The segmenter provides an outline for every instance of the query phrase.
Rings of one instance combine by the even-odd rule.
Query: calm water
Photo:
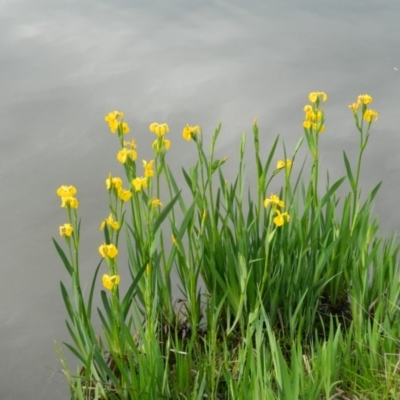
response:
[[[251,131],[252,120],[257,115],[265,149],[278,133],[283,136],[290,152],[301,133],[302,111],[309,91],[322,90],[330,95],[326,107],[327,129],[321,140],[322,162],[334,178],[343,174],[342,149],[354,156],[358,140],[347,105],[355,100],[358,94],[368,93],[374,96],[374,108],[380,111],[380,118],[373,132],[365,159],[362,184],[366,191],[379,181],[385,180],[375,206],[385,232],[398,230],[400,222],[398,175],[400,167],[398,120],[400,104],[400,4],[395,0],[236,1],[77,1],[59,2],[40,0],[0,0],[1,109],[0,130],[1,233],[0,328],[0,400],[69,398],[66,380],[55,371],[61,369],[52,341],[68,340],[64,326],[65,314],[59,290],[59,281],[67,277],[51,243],[65,217],[54,191],[60,184],[74,184],[78,189],[83,221],[82,236],[84,280],[89,278],[99,259],[97,248],[102,239],[97,226],[108,215],[104,182],[109,172],[121,173],[113,154],[118,142],[108,132],[102,117],[112,109],[123,110],[140,147],[145,148],[154,139],[147,130],[150,121],[169,122],[173,148],[172,165],[189,164],[195,152],[181,140],[181,129],[187,123],[200,125],[208,137],[220,120],[224,123],[217,154],[235,160],[240,132]],[[151,158],[150,150],[139,150],[142,158]]]

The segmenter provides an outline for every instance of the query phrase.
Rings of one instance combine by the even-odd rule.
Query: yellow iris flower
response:
[[[285,167],[288,169],[286,170],[290,170],[292,165],[292,161],[290,159],[286,159],[286,162],[282,160],[280,160],[277,162],[276,169],[281,169]]]
[[[155,122],[151,124],[150,123],[149,130],[154,133],[158,136],[162,136],[166,133],[169,132],[169,128],[167,124],[165,123],[160,124],[156,122]]]
[[[57,190],[57,195],[61,197],[73,197],[77,192],[76,188],[74,186],[68,185],[70,186],[65,185],[61,185]]]
[[[137,145],[135,139],[131,139],[133,140],[131,142],[127,141],[124,141],[124,146],[128,146],[132,148],[130,149],[136,149],[137,147]]]
[[[271,204],[275,206],[283,207],[285,206],[283,201],[281,201],[277,195],[274,195],[273,192],[270,196],[270,198],[266,198],[264,201],[264,207],[266,208]]]
[[[154,160],[152,160],[148,162],[146,160],[142,160],[144,171],[145,178],[146,177],[150,177],[154,176],[154,172],[153,168]]]
[[[132,149],[128,150],[127,148],[123,148],[118,152],[117,156],[117,160],[123,164],[125,163],[128,157],[130,157],[134,162],[137,158],[137,153],[136,151]]]
[[[114,220],[112,214],[110,214],[108,218],[104,221],[102,223],[100,227],[100,230],[103,230],[106,224],[112,228],[112,229],[117,230],[118,230],[120,226],[119,222]]]
[[[114,111],[107,114],[104,119],[108,124],[110,129],[111,133],[115,133],[120,125],[121,125],[122,129],[122,133],[125,134],[129,133],[130,129],[127,123],[123,121],[124,115],[122,112],[116,111]]]
[[[289,223],[290,218],[289,214],[287,212],[281,213],[277,208],[275,211],[277,215],[273,220],[276,226],[280,227],[281,226],[285,223],[285,219],[287,223],[288,221]]]
[[[112,259],[116,257],[118,254],[118,250],[114,244],[110,244],[108,245],[104,243],[105,244],[100,245],[98,249],[99,253],[104,257],[107,257]]]
[[[325,92],[312,92],[310,93],[309,94],[309,101],[313,103],[315,103],[319,97],[324,103],[327,99],[327,96]]]
[[[79,202],[77,198],[71,196],[69,197],[62,197],[61,200],[62,201],[61,206],[62,208],[66,207],[70,207],[74,209],[77,209],[79,205]]]
[[[70,223],[65,223],[65,224],[59,227],[59,232],[61,237],[65,237],[65,236],[69,237],[71,236],[74,229],[73,228]]]
[[[143,177],[137,177],[132,180],[132,184],[137,192],[138,192],[144,188],[147,188],[147,178]]]
[[[377,121],[379,113],[376,111],[371,109],[367,109],[369,110],[366,110],[363,116],[363,117],[367,122],[371,123],[374,117],[374,121]]]
[[[159,152],[164,148],[166,149],[164,150],[169,150],[171,143],[169,140],[164,138],[165,137],[160,136],[159,139],[155,140],[152,145],[152,147],[156,149],[157,152]]]
[[[111,290],[117,285],[120,283],[120,277],[119,275],[115,275],[109,276],[108,274],[104,274],[102,278],[102,282],[104,287],[109,290]]]
[[[185,140],[190,141],[195,134],[200,134],[200,127],[196,125],[197,126],[191,126],[187,125],[183,128],[182,135]]]
[[[123,201],[125,202],[129,200],[132,196],[132,194],[130,190],[126,190],[122,188],[119,188],[117,193],[119,198]]]
[[[123,183],[121,178],[117,177],[112,177],[111,172],[106,180],[106,184],[107,190],[111,190],[109,189],[113,188],[117,189],[121,188]]]
[[[151,203],[153,207],[159,206],[162,207],[163,205],[163,204],[160,200],[160,199],[155,198],[153,199],[152,199]]]
[[[365,94],[363,95],[359,95],[358,98],[358,102],[365,105],[370,104],[373,100],[372,96],[368,95],[369,94]]]
[[[130,129],[127,123],[126,122],[122,122],[122,130],[123,134],[126,134],[130,132]]]
[[[353,103],[348,106],[353,112],[353,113],[357,112],[360,106],[370,104],[373,100],[372,96],[371,96],[368,94],[362,94],[364,95],[359,95],[357,99],[357,102]]]

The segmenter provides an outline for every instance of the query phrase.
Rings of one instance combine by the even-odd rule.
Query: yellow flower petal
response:
[[[137,146],[135,139],[134,140],[133,138],[131,142],[125,141],[124,142],[124,146],[128,146],[132,148],[130,149],[134,149],[138,147]]]
[[[119,162],[124,164],[126,161],[128,153],[128,150],[126,148],[122,148],[118,153],[117,155],[117,159]]]
[[[147,187],[147,178],[143,177],[137,177],[132,180],[132,184],[137,192]]]
[[[285,162],[281,160],[279,160],[276,165],[276,169],[281,169],[285,167]]]
[[[120,226],[118,222],[116,221],[114,221],[113,216],[114,215],[110,214],[105,221],[103,221],[100,227],[100,230],[103,230],[106,224],[112,228],[112,229],[117,230],[118,230]]]
[[[122,125],[122,130],[123,134],[126,134],[130,132],[130,129],[127,123],[123,122]]]
[[[113,243],[108,245],[104,243],[105,244],[100,245],[98,249],[99,253],[104,257],[107,257],[112,259],[116,257],[118,254],[118,250]]]
[[[146,177],[150,177],[154,176],[154,172],[153,168],[154,160],[152,160],[148,162],[146,160],[142,160],[144,171],[145,178]]]
[[[370,104],[373,100],[372,96],[368,95],[369,94],[365,94],[363,95],[359,95],[358,98],[358,102],[365,105]]]
[[[159,206],[162,207],[163,205],[163,204],[159,199],[155,198],[153,199],[152,199],[151,203],[153,207]]]
[[[190,141],[195,134],[200,134],[200,128],[198,125],[194,126],[192,126],[186,125],[183,129],[182,134],[183,138],[188,141]]]
[[[149,130],[152,132],[154,132],[158,136],[162,136],[166,133],[169,132],[169,128],[167,124],[165,123],[161,124],[154,122],[149,126]]]
[[[285,223],[285,218],[287,223],[288,221],[289,223],[290,218],[289,214],[287,212],[283,213],[282,214],[279,210],[275,210],[275,211],[277,214],[277,215],[273,220],[276,226],[280,227],[281,226]]]
[[[165,149],[168,150],[169,150],[171,144],[170,140],[166,139],[163,139],[163,144]]]
[[[106,184],[107,190],[110,190],[112,188],[118,189],[121,188],[123,183],[121,178],[117,177],[112,177],[111,172],[109,175],[109,178],[106,179]]]
[[[62,208],[66,207],[70,207],[74,209],[77,209],[79,205],[79,203],[77,199],[71,196],[72,197],[62,197],[61,200],[62,201],[61,206]]]
[[[65,224],[59,227],[59,232],[61,237],[65,237],[65,236],[69,237],[71,236],[74,229],[73,228],[70,223],[65,223]]]
[[[308,97],[310,102],[315,103],[319,97],[320,99],[321,97],[322,102],[325,102],[327,100],[327,96],[325,92],[311,92]]]
[[[65,185],[61,185],[57,190],[57,195],[61,197],[73,197],[77,192],[76,188],[74,186],[68,185],[70,186]]]
[[[364,120],[365,120],[370,123],[373,121],[373,117],[375,122],[376,120],[377,122],[379,113],[376,111],[371,109],[367,109],[369,110],[366,110],[363,116]]]
[[[117,194],[120,199],[125,202],[129,200],[132,196],[132,194],[130,190],[125,190],[121,188],[119,188]]]
[[[270,198],[266,198],[264,201],[264,207],[266,208],[271,204],[275,206],[283,207],[285,206],[284,202],[280,200],[278,196],[272,193],[270,196]]]
[[[109,290],[111,290],[117,285],[120,283],[120,277],[119,275],[115,275],[109,276],[108,274],[104,274],[102,278],[102,282],[104,287]]]

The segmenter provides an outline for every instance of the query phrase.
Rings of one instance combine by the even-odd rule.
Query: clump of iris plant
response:
[[[346,175],[331,183],[328,172],[323,191],[320,179],[322,140],[329,130],[323,105],[329,99],[325,91],[310,92],[299,126],[304,132],[290,154],[278,137],[262,146],[257,119],[253,122],[252,149],[247,149],[248,134],[241,135],[237,160],[231,160],[216,151],[221,125],[212,134],[204,135],[200,126],[184,122],[182,131],[174,132],[166,122],[149,124],[149,130],[155,139],[152,144],[153,157],[140,158],[139,134],[129,137],[131,130],[122,111],[111,111],[104,118],[110,132],[118,138],[120,146],[115,157],[121,168],[120,176],[107,175],[104,192],[109,209],[100,222],[99,260],[90,283],[82,282],[81,270],[91,268],[80,263],[81,247],[79,205],[75,186],[62,185],[56,191],[66,212],[66,221],[59,226],[59,234],[64,244],[53,243],[70,277],[69,288],[61,282],[61,291],[67,312],[67,327],[72,343],[66,345],[82,365],[75,375],[70,371],[63,356],[62,361],[73,399],[148,399],[171,398],[277,399],[357,398],[386,385],[384,393],[391,398],[399,397],[398,356],[400,325],[400,291],[398,253],[400,248],[394,238],[388,241],[379,236],[379,225],[370,212],[379,184],[365,198],[359,188],[362,160],[373,125],[378,120],[378,112],[370,108],[372,96],[363,93],[349,106],[360,138],[359,153],[355,168],[343,151]],[[184,153],[193,153],[194,162],[190,168],[176,171],[170,167],[169,157],[180,157],[171,145],[174,138],[181,141]],[[311,168],[296,159],[304,141],[311,156]],[[246,174],[246,160],[254,161],[252,178]],[[342,198],[338,194],[347,181],[351,191]]]

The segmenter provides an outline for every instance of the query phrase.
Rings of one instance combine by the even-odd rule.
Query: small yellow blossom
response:
[[[153,142],[152,147],[156,149],[157,152],[159,152],[164,148],[166,149],[164,150],[169,150],[171,144],[170,140],[166,139],[165,138],[161,136],[161,137]]]
[[[353,112],[353,113],[357,112],[360,106],[370,104],[373,100],[372,96],[368,95],[369,94],[365,94],[363,95],[359,95],[357,99],[357,102],[353,103],[348,106]]]
[[[102,281],[103,285],[106,289],[111,290],[120,283],[120,277],[119,275],[115,275],[109,276],[108,274],[104,274],[102,278]]]
[[[132,196],[132,194],[130,190],[126,190],[122,188],[119,188],[117,194],[120,199],[125,202],[129,200]]]
[[[363,95],[359,95],[358,98],[358,102],[365,105],[370,104],[373,100],[372,96],[368,95],[369,94],[365,94]]]
[[[127,141],[124,141],[124,146],[128,146],[132,148],[130,149],[136,149],[137,147],[137,145],[135,139],[131,139],[133,140],[131,142]]]
[[[303,122],[303,127],[307,129],[308,129],[312,128],[320,133],[324,131],[324,126],[322,125],[323,115],[324,115],[322,110],[318,110],[314,108],[310,105],[306,105],[303,109],[305,113],[305,118]]]
[[[116,157],[118,161],[124,164],[126,162],[128,154],[128,150],[125,148],[123,148],[117,153],[117,157]]]
[[[278,196],[272,193],[270,196],[270,198],[266,198],[264,201],[264,207],[266,208],[271,204],[275,206],[283,207],[285,206],[283,201],[280,200]]]
[[[348,106],[348,108],[350,108],[353,112],[357,112],[359,107],[362,104],[359,102],[355,102],[357,103],[353,103]]]
[[[107,257],[112,259],[116,257],[118,254],[118,250],[114,244],[110,244],[108,245],[104,243],[105,244],[100,245],[98,249],[99,253],[104,257]]]
[[[109,126],[111,133],[115,133],[118,128],[119,122],[118,118],[122,118],[121,119],[125,116],[124,115],[122,112],[114,111],[107,114],[104,119],[109,125]]]
[[[195,134],[200,134],[200,128],[198,125],[194,126],[192,126],[186,125],[183,129],[182,135],[185,140],[190,141]]]
[[[310,102],[315,103],[319,97],[320,98],[321,98],[324,103],[327,99],[327,97],[326,93],[322,92],[311,92],[308,97]]]
[[[61,197],[73,197],[77,192],[76,188],[73,186],[61,185],[57,190],[57,195]]]
[[[274,223],[279,227],[283,225],[286,218],[286,222],[289,222],[290,218],[289,214],[286,212],[282,213],[277,209],[274,211],[278,214],[277,215],[273,220]]]
[[[158,136],[163,136],[165,133],[169,132],[169,128],[167,124],[165,123],[159,124],[155,122],[149,126],[149,130],[152,132],[153,132]]]
[[[160,200],[160,199],[155,198],[153,199],[152,199],[151,203],[153,207],[159,206],[162,207],[163,205],[163,204]]]
[[[166,150],[170,150],[168,149],[170,148],[171,144],[170,140],[167,139],[163,139],[163,146]]]
[[[66,237],[64,236],[70,237],[74,229],[73,228],[70,223],[65,223],[65,224],[59,227],[59,232],[61,237]]]
[[[280,160],[277,162],[276,169],[281,169],[285,167],[286,167],[287,170],[290,170],[292,165],[292,161],[290,159],[286,159],[286,162],[282,160]]]
[[[123,148],[118,152],[117,156],[117,160],[122,163],[124,164],[129,156],[134,162],[137,158],[137,152],[134,150],[133,149],[129,150],[125,148]]]
[[[374,117],[374,121],[377,121],[379,113],[376,111],[371,109],[367,109],[369,110],[366,110],[363,116],[363,117],[367,122],[371,123]]]
[[[143,189],[143,188],[147,188],[147,178],[143,177],[137,177],[132,180],[132,184],[137,192]]]
[[[62,201],[61,206],[62,208],[66,207],[70,207],[74,209],[77,209],[79,205],[79,202],[77,198],[71,196],[69,197],[62,197],[61,200]]]
[[[112,177],[111,172],[106,180],[106,184],[107,190],[110,190],[112,188],[118,189],[121,188],[123,183],[121,178],[117,177]]]
[[[122,122],[122,133],[124,134],[128,134],[130,131],[129,125],[125,122]]]
[[[154,176],[154,172],[153,168],[154,160],[152,160],[148,162],[146,160],[142,160],[144,171],[145,178],[146,177],[150,177]]]
[[[285,167],[285,162],[281,160],[280,160],[277,162],[276,169],[281,169]]]
[[[108,218],[104,221],[102,223],[100,227],[100,230],[103,230],[106,224],[112,228],[112,229],[117,230],[121,227],[120,226],[119,222],[114,220],[112,214],[110,214]]]

